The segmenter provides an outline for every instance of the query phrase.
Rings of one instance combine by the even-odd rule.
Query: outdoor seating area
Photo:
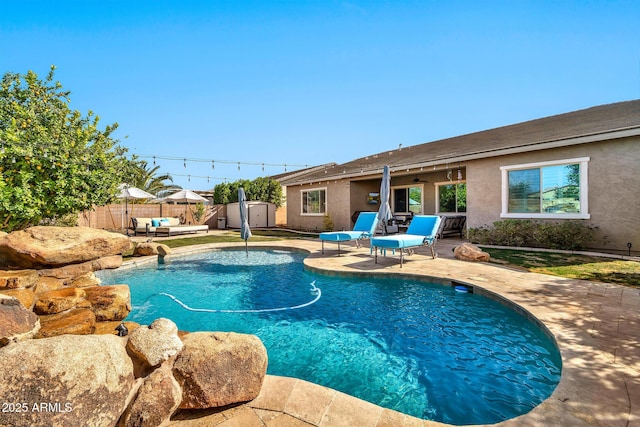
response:
[[[435,215],[415,215],[410,223],[406,234],[400,234],[388,236],[373,237],[371,240],[371,246],[375,254],[375,261],[377,264],[378,258],[378,248],[386,255],[386,249],[399,250],[400,260],[400,266],[402,267],[405,250],[410,255],[415,247],[428,246],[431,251],[432,259],[436,257],[434,247],[437,237],[437,230],[440,228],[441,218]]]
[[[370,238],[373,234],[378,222],[378,216],[377,212],[361,212],[358,216],[356,222],[352,231],[325,232],[320,234],[319,237],[322,243],[322,253],[324,253],[324,245],[325,241],[334,242],[338,244],[338,254],[340,254],[340,243],[348,241],[356,241],[356,247],[360,246],[360,240]]]
[[[196,233],[200,231],[206,231],[208,234],[209,228],[207,224],[201,225],[181,224],[178,217],[148,218],[139,217],[135,218],[131,218],[135,237],[139,234],[147,236],[153,236],[164,235],[169,236],[179,234],[192,233]]]
[[[466,221],[466,216],[462,215],[447,215],[442,217],[440,228],[438,231],[438,238],[442,238],[448,236],[454,235],[463,238],[465,229]]]

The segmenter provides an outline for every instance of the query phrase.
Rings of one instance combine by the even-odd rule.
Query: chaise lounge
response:
[[[338,253],[340,256],[340,246],[341,242],[352,241],[356,241],[356,247],[360,247],[360,240],[370,238],[373,234],[378,222],[377,212],[361,212],[358,216],[352,231],[325,232],[321,233],[319,237],[322,242],[322,252],[324,255],[324,245],[325,241],[336,242],[338,245]]]
[[[433,259],[437,258],[434,250],[434,246],[441,220],[440,216],[430,215],[417,215],[413,217],[406,234],[401,234],[390,236],[373,237],[371,240],[371,245],[375,252],[375,261],[377,264],[378,248],[382,250],[391,249],[393,250],[398,249],[400,252],[400,265],[402,268],[404,250],[410,255],[416,247],[429,246]]]
[[[180,219],[175,217],[155,218],[145,218],[139,217],[137,218],[132,218],[134,234],[143,233],[148,237],[152,232],[156,237],[160,234],[165,234],[168,236],[177,234],[192,233],[196,233],[199,231],[205,231],[208,233],[209,228],[208,225],[180,225]]]

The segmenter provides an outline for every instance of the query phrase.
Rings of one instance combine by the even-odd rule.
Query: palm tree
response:
[[[182,188],[181,186],[167,183],[167,181],[172,183],[173,179],[170,174],[156,175],[161,166],[155,166],[151,168],[146,161],[140,160],[136,164],[131,185],[139,188],[158,197],[162,197],[169,193]]]

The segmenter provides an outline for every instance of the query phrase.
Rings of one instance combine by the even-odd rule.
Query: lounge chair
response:
[[[429,215],[417,215],[413,217],[406,234],[399,234],[391,236],[372,237],[371,241],[371,245],[375,252],[375,262],[377,263],[378,248],[382,250],[390,249],[394,250],[399,248],[400,254],[400,265],[402,268],[404,250],[411,254],[416,247],[427,246],[430,248],[432,256],[435,260],[436,255],[434,248],[441,219],[439,216]]]
[[[358,217],[355,223],[352,231],[323,232],[319,236],[322,242],[322,252],[324,255],[324,245],[325,241],[334,242],[338,243],[338,254],[340,254],[340,246],[341,242],[352,241],[356,241],[356,247],[360,247],[360,240],[370,238],[373,234],[378,222],[377,219],[377,212],[361,212]]]

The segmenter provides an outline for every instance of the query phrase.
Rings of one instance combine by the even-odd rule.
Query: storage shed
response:
[[[247,201],[248,213],[248,218],[249,226],[253,228],[270,227],[275,227],[276,215],[276,205],[272,203],[257,201]],[[239,228],[241,227],[239,203],[234,203],[226,204],[227,212],[227,227],[232,228]]]

